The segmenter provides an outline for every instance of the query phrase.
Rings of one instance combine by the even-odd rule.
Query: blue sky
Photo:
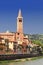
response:
[[[17,24],[16,26],[17,21],[16,20],[18,13],[19,9],[23,10],[22,11],[22,15],[24,19],[24,23],[23,21],[24,25],[23,23],[24,27],[24,33],[30,34],[30,33],[34,34],[32,33],[37,34],[38,33],[42,34],[43,32],[43,0],[0,0],[0,32],[6,32],[4,31],[8,30],[12,32],[16,32],[16,28]]]

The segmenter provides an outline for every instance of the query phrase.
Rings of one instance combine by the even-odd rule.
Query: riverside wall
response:
[[[4,54],[0,55],[0,61],[3,60],[12,60],[24,58],[29,58],[34,57],[43,56],[43,54]]]

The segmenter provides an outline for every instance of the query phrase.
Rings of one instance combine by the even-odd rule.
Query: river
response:
[[[36,60],[30,61],[18,62],[14,62],[4,63],[0,63],[0,65],[43,65],[43,59],[38,59]]]

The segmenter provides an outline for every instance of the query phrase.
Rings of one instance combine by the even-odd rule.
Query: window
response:
[[[19,22],[22,22],[22,20],[19,20]]]
[[[18,34],[19,36],[19,33]]]

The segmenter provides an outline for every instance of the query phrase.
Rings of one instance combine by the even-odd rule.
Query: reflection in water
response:
[[[0,65],[43,65],[43,59],[39,59],[37,60],[31,61],[19,62],[14,62],[4,63],[0,63]]]

